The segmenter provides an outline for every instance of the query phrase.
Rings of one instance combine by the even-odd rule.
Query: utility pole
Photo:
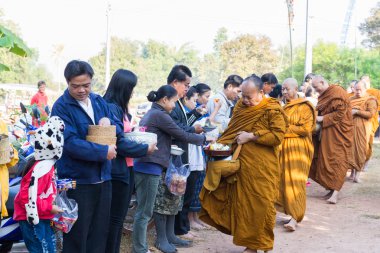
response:
[[[110,32],[110,19],[111,5],[109,1],[107,4],[106,16],[107,18],[107,32],[106,37],[107,35],[106,42],[106,57],[105,76],[105,87],[107,87],[109,83],[110,77],[110,49],[111,45]]]
[[[305,52],[305,56],[304,73],[304,77],[309,73],[313,72],[312,71],[312,46],[311,35],[310,22],[311,19],[310,14],[310,6],[309,2],[311,2],[311,0],[307,0],[306,3],[306,33]]]
[[[291,73],[291,77],[293,77],[293,51],[292,38],[292,34],[293,26],[292,28],[294,16],[293,8],[293,4],[294,0],[287,0],[288,14],[289,33],[290,45],[290,57]]]

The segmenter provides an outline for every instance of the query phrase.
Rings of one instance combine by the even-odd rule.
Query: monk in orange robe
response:
[[[354,94],[355,96],[354,87],[357,82],[357,80],[352,80],[349,85],[349,88],[347,90],[349,98],[350,97],[354,96]]]
[[[280,174],[279,161],[279,148],[287,128],[287,120],[283,110],[276,99],[264,97],[263,84],[259,77],[253,75],[244,80],[242,87],[242,97],[235,107],[230,123],[218,142],[224,144],[236,143],[243,144],[239,157],[241,166],[238,172],[231,177],[221,178],[217,187],[213,190],[205,183],[200,194],[202,208],[200,214],[200,219],[224,233],[232,235],[234,244],[247,247],[244,252],[257,252],[257,250],[269,251],[273,249],[274,239],[274,230],[276,211],[274,205],[278,195],[278,186]],[[207,173],[205,182],[209,179]]]
[[[361,80],[365,82],[366,83],[367,93],[368,94],[376,98],[377,99],[378,107],[378,112],[372,119],[372,133],[370,136],[369,147],[366,158],[366,163],[364,167],[364,171],[367,166],[367,164],[372,155],[373,149],[373,143],[375,135],[376,132],[379,126],[378,115],[379,117],[380,107],[380,91],[379,89],[371,88],[370,77],[367,75],[361,76]]]
[[[354,163],[354,168],[352,171],[350,178],[354,182],[359,183],[359,179],[360,173],[364,168],[365,164],[367,160],[367,156],[370,151],[370,147],[371,135],[373,136],[373,120],[375,116],[377,122],[377,112],[378,104],[376,98],[368,95],[366,92],[366,83],[363,81],[359,81],[355,86],[355,96],[350,98],[351,100],[352,111],[354,126],[354,143],[353,147]]]
[[[289,127],[285,135],[284,141],[282,143],[280,153],[280,160],[281,172],[279,198],[276,207],[278,211],[289,215],[293,218],[283,226],[290,231],[295,231],[298,223],[302,221],[306,210],[306,185],[313,156],[314,148],[312,141],[312,133],[315,127],[316,115],[313,105],[304,98],[299,98],[297,94],[298,84],[294,78],[289,78],[284,81],[282,93],[287,102],[284,109],[289,121]]]
[[[318,99],[318,103],[316,108],[318,113],[317,120],[318,124],[321,125],[320,141],[315,142],[315,154],[312,164],[310,174],[310,178],[326,188],[330,192],[325,196],[328,197],[327,203],[336,204],[338,200],[338,194],[344,183],[347,171],[353,167],[353,155],[352,151],[353,145],[353,129],[352,110],[347,92],[342,87],[335,85],[331,85],[321,76],[319,75],[313,78],[312,84],[315,89],[320,95]]]

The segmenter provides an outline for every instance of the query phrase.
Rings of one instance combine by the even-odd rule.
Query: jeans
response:
[[[193,199],[196,184],[198,177],[201,173],[201,171],[192,171],[187,179],[186,186],[186,190],[183,199],[183,206],[181,211],[176,215],[175,220],[175,234],[178,235],[182,235],[187,234],[190,229],[190,224],[189,220],[188,215],[190,208],[191,203]]]
[[[131,172],[130,177],[130,181],[128,185],[124,182],[116,180],[112,180],[112,194],[111,211],[110,218],[109,231],[106,248],[107,253],[119,253],[122,231],[124,220],[127,214],[130,202],[134,187],[133,169],[129,168]]]
[[[50,224],[50,220],[40,220],[37,225],[33,225],[25,221],[19,221],[19,224],[25,244],[27,248],[30,253],[56,253],[56,247],[55,236],[52,228]]]
[[[134,219],[132,239],[133,241],[133,253],[145,253],[148,251],[148,247],[146,238],[147,230],[147,225],[153,214],[153,210],[156,196],[158,188],[159,180],[160,176],[141,173],[135,171],[135,182],[136,192],[137,206],[136,213]]]
[[[67,194],[68,197],[76,200],[78,204],[78,219],[68,234],[64,234],[63,241],[63,253],[102,253],[106,252],[106,244],[109,226],[112,189],[111,181],[95,184],[80,184],[73,190],[69,190]]]

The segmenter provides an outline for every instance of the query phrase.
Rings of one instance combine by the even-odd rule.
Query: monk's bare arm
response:
[[[304,105],[299,108],[302,113],[300,113],[300,120],[299,120],[297,125],[289,125],[289,127],[285,136],[286,137],[296,137],[300,136],[302,137],[309,136],[312,132],[314,127],[315,117],[315,112],[308,105]]]
[[[347,110],[348,110],[348,106],[345,104],[343,100],[339,99],[336,99],[332,101],[330,106],[333,108],[333,112],[323,115],[323,128],[329,127],[335,125],[335,124],[339,124],[345,115]]]
[[[270,119],[269,126],[268,130],[260,130],[255,132],[254,134],[257,138],[254,142],[264,145],[269,146],[275,146],[280,145],[284,138],[284,137],[286,130],[286,124],[285,119],[283,114],[279,111],[278,111],[273,110],[269,112],[269,116],[268,118]]]
[[[368,101],[366,106],[366,110],[360,110],[355,114],[365,119],[369,119],[373,117],[377,112],[377,103],[376,101],[371,99],[371,100]]]

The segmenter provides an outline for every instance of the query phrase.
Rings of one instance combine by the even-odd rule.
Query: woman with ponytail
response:
[[[168,191],[163,182],[166,169],[169,165],[171,145],[174,138],[181,141],[198,145],[203,145],[206,141],[206,137],[203,135],[185,132],[172,119],[169,114],[175,107],[175,104],[178,99],[177,91],[171,85],[165,85],[160,87],[157,91],[151,91],[147,97],[150,102],[153,102],[151,109],[146,113],[140,122],[140,126],[146,127],[146,131],[157,134],[157,151],[150,155],[136,159],[134,164],[136,195],[138,204],[133,227],[133,252],[138,253],[144,253],[149,252],[146,237],[147,225],[149,220],[154,216],[157,233],[157,238],[155,246],[162,251],[168,253],[176,252],[176,245],[186,244],[186,241],[181,240],[174,235],[174,215],[169,215],[156,212],[155,203],[166,196],[156,197],[159,188]],[[155,211],[153,216],[153,210]]]

